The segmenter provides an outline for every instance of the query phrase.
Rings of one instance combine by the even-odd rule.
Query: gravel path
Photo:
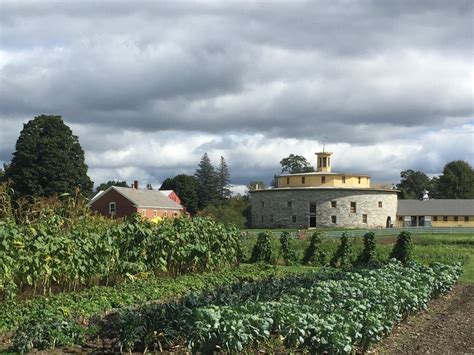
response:
[[[392,334],[381,342],[371,353],[399,353],[446,354],[461,353],[474,354],[474,284],[457,284],[450,293],[432,302],[427,310],[415,316],[410,317],[394,330]]]

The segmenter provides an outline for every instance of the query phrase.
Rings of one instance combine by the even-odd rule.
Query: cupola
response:
[[[331,158],[332,152],[325,152],[323,149],[323,152],[321,152],[315,153],[317,157],[317,172],[331,172]]]

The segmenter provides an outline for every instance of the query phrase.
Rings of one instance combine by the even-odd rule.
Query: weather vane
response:
[[[322,136],[323,140],[323,154],[325,151],[325,143],[326,145],[325,139],[329,138],[326,136]]]

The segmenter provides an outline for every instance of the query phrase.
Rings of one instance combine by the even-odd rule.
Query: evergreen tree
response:
[[[220,164],[217,170],[217,179],[218,179],[217,183],[218,197],[222,200],[230,198],[231,194],[230,187],[230,173],[227,165],[224,158],[221,155]]]
[[[69,127],[65,124],[60,116],[51,116],[41,115],[25,124],[16,143],[16,149],[10,166],[4,177],[13,181],[13,187],[19,195],[50,196],[55,194],[72,193],[76,187],[86,194],[91,194],[93,184],[87,174],[87,166],[84,160],[84,153],[78,141],[78,137],[73,135]]]
[[[173,190],[177,194],[181,201],[182,205],[186,207],[187,211],[192,214],[196,213],[198,209],[198,186],[197,181],[195,177],[184,174],[180,174],[172,178],[165,179],[160,188],[160,190]]]
[[[218,180],[217,175],[215,169],[211,163],[211,162],[206,152],[202,157],[198,165],[195,175],[197,181],[198,191],[198,208],[202,209],[208,206],[211,202],[215,201],[218,197]]]

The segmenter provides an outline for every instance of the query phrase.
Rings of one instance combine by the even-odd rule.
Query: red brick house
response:
[[[178,195],[172,190],[159,190],[169,198],[179,204],[181,204],[181,201]]]
[[[174,218],[185,214],[184,208],[181,204],[176,202],[158,190],[146,190],[138,189],[138,184],[134,182],[134,187],[121,187],[113,186],[96,194],[89,204],[91,210],[96,211],[102,215],[112,217],[125,217],[130,216],[135,213],[138,213],[144,217],[151,219],[156,217],[167,218]]]

